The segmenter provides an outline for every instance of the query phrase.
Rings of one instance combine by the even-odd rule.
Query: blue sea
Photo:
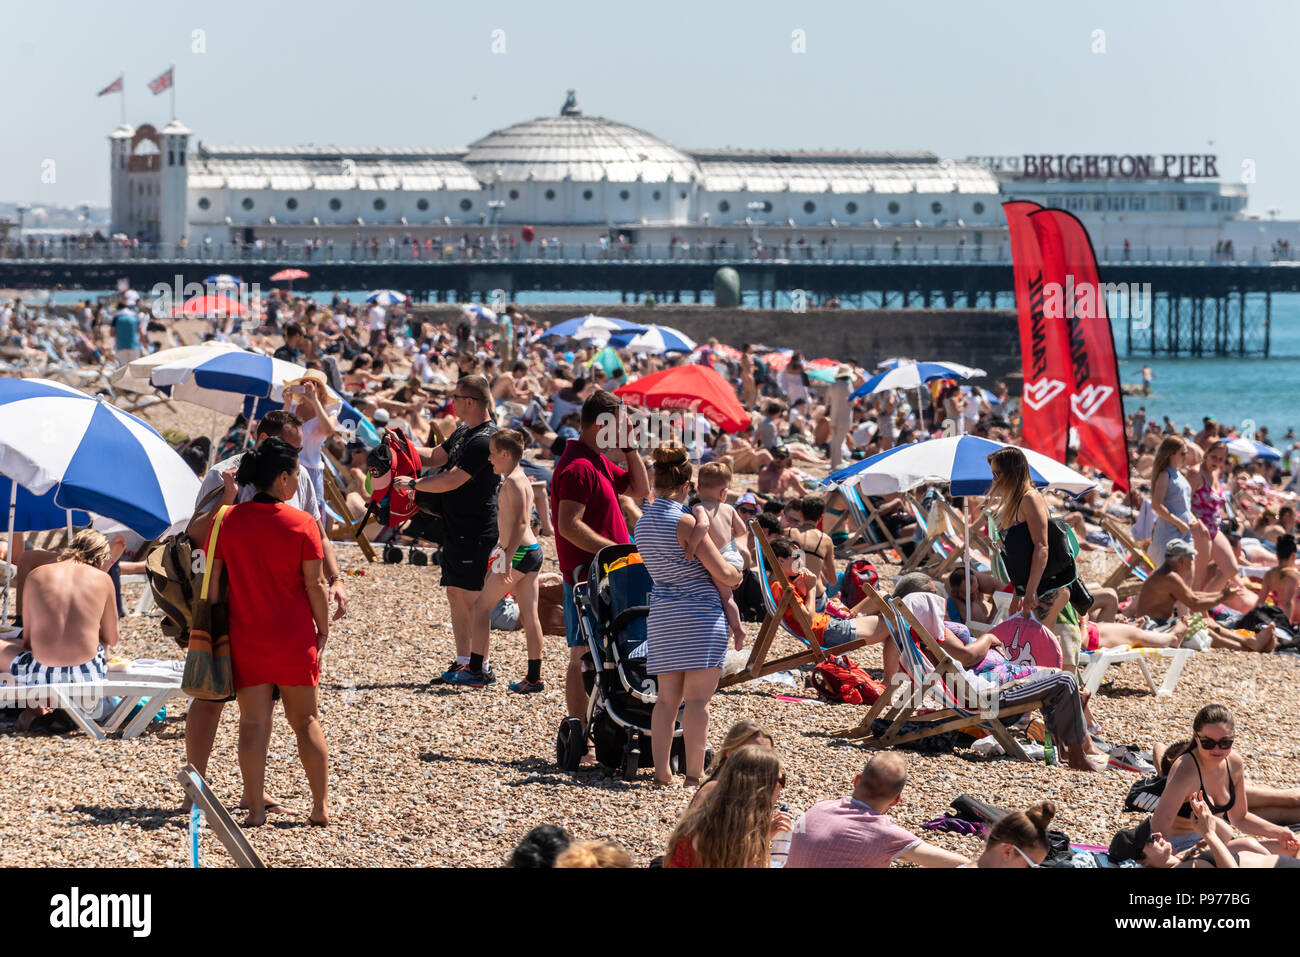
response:
[[[1267,426],[1271,438],[1278,441],[1289,427],[1300,428],[1300,303],[1300,293],[1273,296],[1270,359],[1195,358],[1155,358],[1125,355],[1125,331],[1121,322],[1116,322],[1115,337],[1120,357],[1120,373],[1122,382],[1140,384],[1144,364],[1153,370],[1152,395],[1146,397],[1128,396],[1124,400],[1127,413],[1145,405],[1148,419],[1158,421],[1166,415],[1178,425],[1193,424],[1198,430],[1201,418],[1209,414],[1219,421],[1239,425],[1249,419],[1259,426]],[[585,308],[620,304],[620,294],[585,291],[521,291],[517,301],[521,306],[563,303],[583,303]],[[55,302],[62,305],[111,293],[69,290],[55,293]],[[365,298],[366,291],[341,291],[342,295],[357,303]],[[318,301],[328,303],[332,297],[330,291],[310,294]],[[1015,307],[1010,294],[997,304],[1004,309]],[[750,295],[745,304],[756,308],[757,300]]]

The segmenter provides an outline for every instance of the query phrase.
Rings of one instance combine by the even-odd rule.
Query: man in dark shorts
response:
[[[611,544],[628,544],[630,537],[618,498],[625,493],[638,502],[648,493],[649,485],[645,466],[638,452],[602,448],[598,439],[603,434],[625,435],[626,429],[609,429],[610,423],[623,413],[621,400],[600,389],[585,400],[581,412],[581,430],[578,438],[569,440],[554,470],[552,484],[552,506],[558,559],[564,582],[564,610],[566,641],[570,651],[565,687],[568,716],[585,718],[587,698],[582,679],[582,658],[584,647],[572,594],[576,574],[584,574],[596,551]],[[625,458],[626,469],[617,465],[602,452]]]
[[[434,448],[427,462],[439,472],[417,479],[411,477],[395,480],[422,492],[439,493],[446,539],[441,552],[442,575],[440,583],[446,590],[456,648],[456,659],[436,681],[449,681],[456,671],[470,664],[473,607],[484,582],[491,553],[497,542],[496,496],[499,480],[489,460],[491,435],[497,430],[490,414],[493,404],[488,380],[478,374],[460,378],[451,396],[454,411],[461,424],[444,443]],[[482,671],[487,684],[496,680],[487,666]]]

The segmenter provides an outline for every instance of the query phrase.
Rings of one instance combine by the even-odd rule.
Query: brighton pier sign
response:
[[[1024,154],[1013,156],[972,156],[966,161],[979,163],[996,172],[1017,174],[1017,178],[1027,180],[1156,179],[1171,179],[1218,178],[1217,156],[1208,154]]]

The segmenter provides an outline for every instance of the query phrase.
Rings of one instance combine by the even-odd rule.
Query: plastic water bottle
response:
[[[1045,726],[1044,731],[1044,744],[1043,748],[1045,764],[1049,766],[1057,766],[1057,758],[1050,731]]]
[[[792,840],[792,831],[780,831],[771,839],[770,868],[780,868],[785,866]],[[784,804],[779,804],[778,810],[789,813],[789,808]]]

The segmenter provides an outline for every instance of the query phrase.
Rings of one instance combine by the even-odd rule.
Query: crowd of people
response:
[[[544,540],[553,539],[568,657],[564,668],[564,716],[584,723],[589,711],[587,647],[573,593],[602,548],[633,543],[654,584],[646,628],[645,669],[658,683],[650,724],[655,786],[697,789],[663,849],[663,866],[767,866],[788,831],[783,866],[1038,866],[1051,854],[1049,801],[1000,816],[979,855],[955,855],[903,830],[887,814],[906,790],[908,764],[900,752],[877,753],[845,789],[794,819],[780,804],[786,775],[772,735],[749,721],[732,729],[709,766],[710,704],[731,653],[745,651],[756,583],[780,600],[790,587],[802,613],[786,615],[789,629],[822,646],[880,647],[885,686],[907,681],[889,609],[870,596],[847,603],[846,573],[864,533],[841,493],[819,491],[825,470],[936,434],[972,434],[1011,444],[991,457],[992,489],[951,503],[968,518],[971,540],[1023,551],[1023,572],[1006,582],[975,566],[894,574],[890,594],[940,643],[967,685],[1009,709],[1037,702],[1044,731],[1070,768],[1091,773],[1107,766],[1098,701],[1079,686],[1079,652],[1115,646],[1210,647],[1267,653],[1292,649],[1300,620],[1300,571],[1296,567],[1294,476],[1262,457],[1233,463],[1230,431],[1207,418],[1198,434],[1147,421],[1141,409],[1128,420],[1134,490],[1114,493],[1105,481],[1076,499],[1036,490],[1019,448],[1019,403],[1000,380],[991,391],[938,382],[922,409],[904,392],[850,398],[867,373],[854,361],[814,365],[802,355],[709,341],[689,356],[640,354],[544,337],[545,327],[512,305],[496,322],[437,323],[418,311],[336,299],[327,306],[277,290],[243,319],[219,319],[201,334],[301,364],[307,372],[285,388],[285,407],[213,437],[221,461],[195,463],[203,481],[186,535],[224,563],[247,825],[288,809],[264,790],[265,764],[276,699],[293,731],[312,795],[311,823],[328,824],[328,752],[316,692],[332,622],[348,614],[348,593],[335,543],[356,531],[387,549],[436,543],[439,581],[448,605],[456,653],[431,682],[481,693],[498,681],[490,656],[494,617],[508,598],[516,604],[528,668],[507,686],[515,694],[542,693]],[[1254,814],[1226,708],[1214,704],[1200,711],[1146,831],[1118,837],[1111,857],[1161,867],[1189,848],[1218,866],[1290,866],[1298,846],[1287,825]],[[16,552],[23,639],[0,646],[0,666],[38,680],[94,680],[117,637],[122,544],[82,531],[61,552]],[[683,413],[672,440],[650,448],[608,440],[637,431],[609,426],[632,414],[614,393],[619,384],[683,362],[707,364],[733,385],[752,418],[747,428],[728,434],[697,413]],[[119,302],[78,305],[63,322],[80,360],[125,363],[141,353],[178,344],[180,328],[124,296]],[[1087,603],[1048,581],[1056,525],[1064,522],[1087,550],[1112,547],[1108,524],[1129,525],[1133,544],[1151,558],[1149,573],[1125,587],[1086,581]],[[902,563],[920,546],[930,491],[867,498],[866,505],[894,548],[875,560]],[[542,827],[515,850],[518,866],[626,866],[631,859],[614,844],[568,845],[564,834]],[[1032,614],[1055,634],[1061,658],[1050,666],[1016,660],[992,630],[1001,591],[1010,590],[1009,614]],[[186,719],[186,758],[205,772],[225,702],[195,700]],[[41,354],[39,322],[8,307],[0,331],[31,360]],[[328,460],[335,459],[346,516],[327,504]],[[378,428],[378,445],[344,414],[340,398]],[[676,767],[670,747],[680,720],[685,759]],[[1300,801],[1270,793],[1285,817]],[[776,563],[759,563],[764,544]]]

